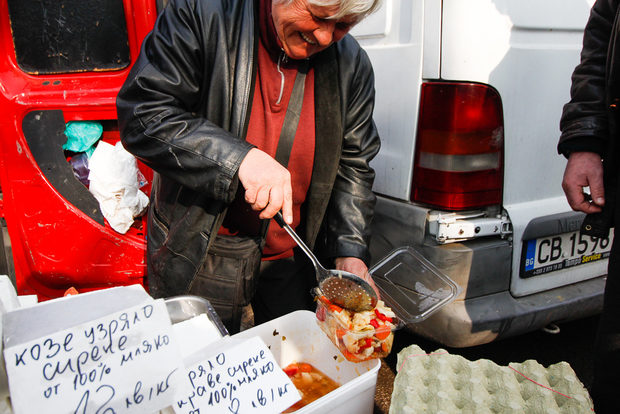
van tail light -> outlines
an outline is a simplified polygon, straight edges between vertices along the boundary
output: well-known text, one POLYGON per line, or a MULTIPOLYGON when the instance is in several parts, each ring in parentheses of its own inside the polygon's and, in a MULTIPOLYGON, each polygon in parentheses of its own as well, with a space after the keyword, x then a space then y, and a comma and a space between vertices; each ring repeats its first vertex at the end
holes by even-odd
POLYGON ((415 154, 411 201, 426 204, 438 209, 449 210, 465 210, 501 204, 503 185, 503 152, 504 142, 503 113, 501 99, 497 91, 488 85, 471 83, 448 83, 439 82, 422 84, 421 102, 415 154))

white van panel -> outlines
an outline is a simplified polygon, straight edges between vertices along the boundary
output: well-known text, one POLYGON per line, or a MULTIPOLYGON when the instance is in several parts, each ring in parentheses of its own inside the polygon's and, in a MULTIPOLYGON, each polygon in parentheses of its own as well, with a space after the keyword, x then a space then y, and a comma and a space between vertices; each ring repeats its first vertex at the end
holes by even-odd
POLYGON ((383 3, 381 8, 371 15, 364 19, 362 23, 353 27, 351 34, 358 40, 365 38, 384 38, 388 36, 390 32, 392 16, 392 4, 394 0, 385 0, 383 3))
POLYGON ((477 81, 490 84, 497 89, 502 98, 505 129, 505 162, 503 202, 513 226, 513 267, 510 292, 515 296, 521 296, 604 274, 606 262, 591 265, 592 272, 585 272, 578 267, 526 279, 519 279, 522 236, 524 229, 532 219, 570 210, 564 198, 561 183, 566 161, 557 154, 556 146, 559 135, 559 122, 563 106, 569 99, 570 77, 579 60, 584 27, 589 15, 589 1, 585 0, 493 0, 444 0, 442 64, 441 74, 444 79, 477 81))
POLYGON ((377 94, 375 112, 375 118, 382 143, 381 150, 371 164, 376 173, 375 183, 373 188, 377 193, 406 200, 409 198, 413 168, 414 134, 417 119, 416 115, 419 104, 419 82, 411 81, 403 81, 413 72, 421 73, 420 60, 420 49, 413 46, 399 47, 399 62, 404 64, 394 65, 389 63, 393 51, 382 48, 368 51, 374 61, 382 60, 382 63, 374 63, 375 70, 382 72, 382 76, 376 80, 377 94), (393 95, 384 91, 397 89, 401 93, 393 95))
POLYGON ((573 69, 579 61, 583 31, 589 12, 587 0, 549 0, 543 1, 503 0, 444 0, 442 66, 442 78, 449 80, 466 80, 487 83, 498 89, 503 102, 505 129, 505 163, 504 201, 506 205, 562 195, 560 184, 565 164, 555 151, 559 134, 559 121, 563 105, 569 100, 570 78, 573 69), (539 179, 543 170, 545 179, 539 179), (548 26, 535 26, 538 22, 548 26), (536 13, 532 13, 535 2, 536 13), (519 26, 512 22, 519 21, 519 26))
MULTIPOLYGON (((417 119, 422 68, 424 13, 424 5, 423 1, 399 0, 388 0, 383 3, 381 9, 356 26, 352 32, 368 53, 373 65, 375 76, 376 102, 374 116, 382 141, 382 149, 372 163, 376 173, 374 189, 377 193, 405 200, 409 198, 413 165, 414 142, 417 119)), ((440 20, 440 15, 435 16, 440 20)))
POLYGON ((441 54, 441 32, 442 4, 440 0, 424 0, 424 7, 423 52, 423 58, 422 79, 438 79, 440 76, 441 54))
POLYGON ((489 76, 502 61, 509 49, 509 43, 512 25, 510 18, 498 10, 496 1, 490 0, 444 0, 443 5, 442 38, 442 58, 441 75, 443 79, 452 80, 465 80, 489 83, 489 76))
POLYGON ((594 0, 580 0, 576 1, 558 0, 505 0, 496 2, 498 9, 502 9, 508 15, 510 15, 514 26, 526 29, 528 28, 537 29, 541 28, 582 31, 585 24, 594 0))
POLYGON ((513 32, 510 48, 503 61, 489 76, 491 84, 497 88, 502 98, 504 108, 505 128, 505 155, 504 204, 506 205, 564 195, 560 185, 566 161, 556 153, 557 142, 560 134, 559 123, 563 106, 569 100, 570 80, 573 69, 579 61, 580 46, 582 34, 578 32, 546 32, 517 30, 513 32))
POLYGON ((467 80, 489 83, 489 77, 502 62, 513 45, 515 32, 526 31, 535 38, 535 42, 556 46, 553 41, 545 42, 545 36, 552 35, 554 31, 572 32, 579 37, 578 45, 580 49, 582 32, 589 15, 589 6, 593 0, 443 0, 442 44, 442 77, 446 79, 467 80))

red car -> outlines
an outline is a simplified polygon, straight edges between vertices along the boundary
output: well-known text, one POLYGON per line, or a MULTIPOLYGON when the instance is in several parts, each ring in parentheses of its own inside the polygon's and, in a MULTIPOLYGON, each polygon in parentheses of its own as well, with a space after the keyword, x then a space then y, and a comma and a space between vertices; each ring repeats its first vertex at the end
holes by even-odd
MULTIPOLYGON (((146 274, 145 247, 146 217, 141 217, 124 235, 114 231, 105 220, 95 198, 75 176, 69 161, 72 155, 61 148, 66 141, 65 126, 68 121, 96 121, 103 126, 102 140, 113 143, 119 140, 115 102, 117 93, 138 53, 142 40, 152 27, 161 4, 154 0, 7 0, 0 3, 0 182, 2 193, 0 208, 7 273, 13 278, 18 294, 36 294, 40 300, 62 296, 71 286, 81 292, 113 286, 144 283, 146 274)), ((153 173, 141 164, 141 170, 149 183, 153 173)), ((140 189, 148 194, 151 188, 148 184, 140 189)))

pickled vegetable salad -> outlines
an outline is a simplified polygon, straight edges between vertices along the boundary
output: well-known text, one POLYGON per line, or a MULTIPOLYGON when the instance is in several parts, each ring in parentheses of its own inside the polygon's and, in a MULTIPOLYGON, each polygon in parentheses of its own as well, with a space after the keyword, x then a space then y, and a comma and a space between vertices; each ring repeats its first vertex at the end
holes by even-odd
POLYGON ((351 361, 356 362, 387 356, 391 350, 393 339, 393 331, 396 327, 396 314, 380 300, 372 311, 354 312, 340 307, 332 303, 325 296, 319 296, 316 314, 320 327, 340 350, 345 358, 351 361))

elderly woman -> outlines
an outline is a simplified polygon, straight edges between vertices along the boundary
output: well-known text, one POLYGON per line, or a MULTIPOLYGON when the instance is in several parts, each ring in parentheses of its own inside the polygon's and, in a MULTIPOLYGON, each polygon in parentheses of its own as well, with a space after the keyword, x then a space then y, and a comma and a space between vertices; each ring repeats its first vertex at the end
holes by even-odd
POLYGON ((322 258, 324 264, 357 274, 372 284, 367 268, 369 231, 375 200, 371 189, 375 174, 368 164, 379 150, 380 142, 372 117, 374 105, 374 80, 370 61, 353 37, 347 34, 352 27, 378 7, 378 0, 171 0, 143 44, 142 50, 116 101, 123 146, 155 171, 149 216, 147 255, 149 289, 154 298, 190 293, 207 297, 231 332, 239 330, 240 308, 246 304, 233 280, 247 278, 246 262, 232 266, 219 259, 227 253, 213 253, 217 240, 258 237, 262 250, 257 287, 244 285, 250 296, 256 324, 290 312, 312 307, 311 289, 316 283, 313 266, 279 225, 264 225, 280 210, 284 218, 322 258), (302 108, 286 110, 297 103, 302 108))

